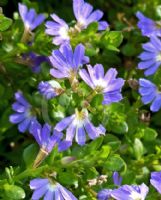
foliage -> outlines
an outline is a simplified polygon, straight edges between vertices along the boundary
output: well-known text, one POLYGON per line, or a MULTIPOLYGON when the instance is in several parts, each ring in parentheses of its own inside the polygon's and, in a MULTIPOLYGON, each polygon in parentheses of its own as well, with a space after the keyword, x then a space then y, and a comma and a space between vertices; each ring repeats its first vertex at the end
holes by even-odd
MULTIPOLYGON (((96 199, 96 193, 103 188, 114 188, 111 177, 114 171, 118 171, 123 178, 123 184, 140 184, 143 182, 149 186, 150 172, 161 170, 161 125, 160 120, 161 114, 161 110, 156 113, 151 112, 148 105, 143 105, 140 98, 137 87, 133 87, 132 82, 144 76, 142 71, 137 68, 138 62, 138 56, 142 51, 141 43, 145 43, 148 39, 142 36, 137 26, 137 19, 134 14, 139 10, 155 20, 161 20, 161 8, 159 0, 152 1, 128 0, 112 1, 114 0, 89 1, 95 8, 99 8, 105 13, 104 18, 110 24, 110 28, 104 31, 98 32, 98 22, 91 23, 85 30, 71 36, 71 44, 74 49, 80 42, 85 46, 86 54, 90 59, 90 63, 93 67, 96 63, 101 63, 104 67, 105 71, 112 67, 116 68, 120 77, 126 81, 122 91, 123 99, 119 102, 108 105, 102 105, 103 96, 100 94, 95 94, 86 106, 90 114, 90 119, 95 126, 102 124, 106 129, 106 134, 99 137, 92 141, 88 138, 87 142, 83 147, 74 142, 68 150, 60 152, 56 146, 49 155, 41 164, 38 168, 33 168, 33 163, 38 153, 39 147, 30 133, 20 133, 16 125, 9 123, 9 116, 13 113, 11 105, 14 101, 14 93, 18 91, 22 91, 25 97, 37 111, 38 120, 43 124, 47 122, 53 127, 62 119, 73 114, 76 108, 81 109, 86 102, 87 98, 92 94, 92 90, 85 82, 81 81, 76 91, 73 91, 68 80, 58 80, 52 77, 49 72, 51 67, 51 63, 47 62, 42 63, 40 73, 33 73, 32 68, 32 63, 28 62, 23 56, 31 52, 44 56, 50 56, 52 51, 59 48, 52 43, 52 37, 46 34, 44 23, 34 30, 27 42, 22 40, 24 29, 24 25, 18 13, 17 8, 18 2, 3 0, 0 3, 4 11, 0 13, 0 99, 0 167, 0 198, 5 200, 24 199, 28 200, 32 197, 32 192, 29 187, 29 181, 34 178, 38 177, 53 176, 60 184, 69 189, 79 200, 88 199, 96 199), (65 89, 64 93, 57 97, 47 101, 38 93, 38 84, 42 81, 49 81, 52 80, 57 80, 61 86, 65 89), (108 180, 100 184, 90 185, 89 181, 93 179, 97 179, 102 175, 108 175, 108 180), (8 12, 8 9, 12 4, 14 8, 8 12), (28 42, 33 42, 30 46, 28 42)), ((35 1, 23 0, 22 2, 31 8, 35 8, 38 13, 44 13, 49 18, 51 13, 56 13, 67 22, 74 24, 72 12, 72 1, 41 0, 35 1)), ((146 199, 160 199, 159 194, 150 185, 150 191, 146 199)), ((161 85, 161 69, 155 75, 150 77, 158 86, 161 85)))

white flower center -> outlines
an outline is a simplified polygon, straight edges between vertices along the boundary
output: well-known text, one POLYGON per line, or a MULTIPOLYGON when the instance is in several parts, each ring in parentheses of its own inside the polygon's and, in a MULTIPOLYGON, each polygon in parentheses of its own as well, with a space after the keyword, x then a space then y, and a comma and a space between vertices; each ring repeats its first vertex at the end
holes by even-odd
POLYGON ((105 81, 102 79, 97 79, 99 80, 96 79, 94 83, 96 84, 94 85, 104 88, 106 88, 107 84, 106 81, 105 81))
POLYGON ((49 184, 48 185, 48 190, 53 191, 55 190, 56 186, 57 185, 49 184))
POLYGON ((73 122, 74 125, 78 127, 78 128, 83 127, 84 123, 85 125, 86 118, 88 114, 86 111, 80 111, 80 112, 76 110, 75 118, 73 122))
POLYGON ((129 196, 134 200, 141 200, 142 198, 141 194, 137 193, 139 192, 132 191, 131 195, 129 196))
POLYGON ((86 26, 86 22, 84 18, 80 17, 78 22, 80 26, 86 26))
POLYGON ((156 57, 156 61, 159 61, 160 63, 161 59, 161 53, 159 53, 156 57))
POLYGON ((61 27, 59 31, 59 33, 63 39, 69 39, 68 30, 67 28, 63 27, 61 27))

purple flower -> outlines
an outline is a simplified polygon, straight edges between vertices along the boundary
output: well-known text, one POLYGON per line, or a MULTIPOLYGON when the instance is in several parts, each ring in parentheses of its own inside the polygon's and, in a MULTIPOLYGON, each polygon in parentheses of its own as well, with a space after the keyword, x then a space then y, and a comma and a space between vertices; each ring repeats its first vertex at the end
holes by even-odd
POLYGON ((118 175, 120 174, 118 172, 114 172, 113 175, 113 181, 115 185, 120 186, 122 182, 122 177, 118 175))
POLYGON ((100 200, 109 200, 112 196, 111 197, 112 191, 112 189, 104 189, 100 191, 97 195, 97 199, 100 200))
POLYGON ((28 130, 29 130, 30 133, 32 129, 32 124, 33 126, 36 122, 37 123, 36 117, 32 114, 32 108, 31 106, 24 97, 22 93, 20 92, 16 92, 15 95, 16 102, 12 105, 12 109, 17 112, 13 114, 11 114, 9 119, 11 123, 18 124, 18 129, 20 132, 24 132, 28 130))
POLYGON ((100 21, 103 15, 103 12, 99 10, 93 11, 93 6, 88 3, 85 3, 84 0, 73 0, 73 8, 74 14, 76 18, 77 22, 77 27, 81 28, 79 29, 83 29, 87 28, 88 25, 93 22, 98 22, 99 25, 98 30, 104 30, 109 26, 107 22, 105 21, 100 21))
POLYGON ((57 82, 53 80, 51 81, 41 81, 38 86, 39 92, 48 100, 53 98, 57 96, 63 92, 63 90, 58 82, 57 82))
POLYGON ((99 10, 93 11, 93 5, 92 7, 89 3, 85 3, 84 0, 73 0, 73 8, 74 14, 76 18, 77 22, 74 28, 69 28, 68 24, 62 19, 59 18, 56 14, 52 14, 51 16, 53 20, 54 21, 47 21, 46 26, 46 34, 53 36, 55 36, 53 39, 53 43, 56 45, 61 45, 65 43, 69 43, 70 39, 70 36, 68 35, 74 31, 75 33, 79 32, 83 29, 87 28, 88 25, 93 22, 98 22, 99 26, 98 25, 98 30, 104 30, 109 26, 107 22, 103 21, 100 21, 103 15, 103 12, 99 10))
POLYGON ((139 89, 139 93, 140 93, 142 97, 141 99, 144 104, 147 104, 151 103, 150 110, 154 112, 157 112, 161 107, 161 92, 159 92, 157 88, 153 83, 148 80, 144 79, 139 79, 139 85, 140 85, 139 89))
POLYGON ((18 6, 19 12, 22 19, 24 23, 26 29, 32 31, 38 26, 45 20, 45 16, 42 14, 37 15, 34 9, 29 9, 28 11, 28 7, 27 9, 26 5, 19 3, 18 6))
POLYGON ((88 71, 85 69, 80 70, 80 73, 79 73, 82 79, 94 90, 98 93, 102 93, 104 96, 103 104, 109 104, 113 102, 117 102, 121 100, 122 99, 121 90, 122 87, 124 83, 124 80, 121 78, 116 78, 117 73, 116 69, 112 68, 111 68, 107 71, 105 75, 104 74, 104 69, 102 65, 101 64, 97 64, 92 68, 91 64, 87 66, 88 71))
POLYGON ((86 133, 88 134, 89 138, 93 140, 98 137, 102 134, 104 135, 105 133, 105 129, 101 124, 99 127, 95 127, 90 121, 88 115, 88 111, 85 109, 84 109, 81 111, 76 110, 75 114, 74 114, 69 117, 67 117, 62 120, 58 123, 56 124, 55 129, 60 132, 66 129, 66 136, 65 141, 71 142, 71 145, 74 137, 75 135, 76 142, 80 145, 84 145, 86 141, 86 133))
POLYGON ((51 16, 54 21, 47 21, 45 25, 46 25, 46 34, 50 35, 55 36, 53 39, 53 43, 56 45, 60 45, 65 43, 69 43, 70 39, 70 38, 68 34, 69 30, 69 28, 67 24, 64 20, 59 18, 56 14, 52 14, 51 16))
POLYGON ((150 183, 155 187, 157 191, 161 194, 161 171, 159 172, 152 172, 151 175, 150 183))
POLYGON ((40 200, 42 197, 45 200, 77 200, 77 198, 68 190, 64 187, 58 183, 56 182, 52 183, 51 180, 47 179, 39 178, 37 178, 30 181, 30 188, 33 190, 35 190, 32 196, 32 200, 40 200))
POLYGON ((145 71, 144 73, 146 76, 154 74, 160 66, 161 64, 161 40, 155 36, 151 36, 150 38, 150 42, 143 44, 142 46, 145 51, 142 53, 141 53, 139 57, 142 61, 138 64, 138 68, 140 69, 144 69, 145 71))
POLYGON ((41 64, 44 62, 48 62, 49 61, 47 57, 43 56, 37 55, 34 53, 29 53, 29 58, 31 62, 31 68, 34 73, 39 73, 41 69, 41 64))
POLYGON ((139 30, 140 28, 143 36, 149 36, 147 37, 154 36, 161 36, 161 26, 160 22, 153 21, 152 19, 145 17, 139 10, 136 14, 136 15, 139 20, 138 25, 137 23, 139 30))
POLYGON ((51 62, 53 66, 53 69, 50 70, 50 73, 53 77, 58 78, 68 78, 72 84, 75 81, 79 67, 80 67, 84 64, 88 63, 89 62, 89 58, 85 56, 85 49, 83 45, 81 44, 77 45, 73 53, 72 47, 68 44, 64 44, 66 45, 62 45, 59 50, 55 50, 52 52, 52 56, 49 57, 51 62))
POLYGON ((112 191, 112 197, 117 200, 143 200, 145 199, 148 192, 149 192, 149 188, 143 183, 142 184, 138 186, 134 185, 128 186, 130 185, 124 185, 121 187, 112 191))
POLYGON ((43 128, 40 123, 35 123, 32 128, 32 134, 42 150, 48 154, 52 151, 53 147, 60 142, 63 136, 63 133, 59 132, 56 130, 55 129, 51 135, 51 126, 46 123, 47 124, 44 124, 43 128))

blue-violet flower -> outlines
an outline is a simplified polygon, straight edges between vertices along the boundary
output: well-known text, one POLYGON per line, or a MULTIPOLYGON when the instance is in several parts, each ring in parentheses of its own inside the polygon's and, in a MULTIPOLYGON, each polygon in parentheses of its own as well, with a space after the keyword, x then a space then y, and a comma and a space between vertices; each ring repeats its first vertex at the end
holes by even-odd
POLYGON ((89 62, 89 58, 86 56, 85 55, 85 49, 83 45, 81 44, 77 45, 73 53, 72 47, 68 44, 64 44, 66 45, 62 45, 59 50, 55 50, 52 52, 52 56, 49 57, 53 67, 50 71, 50 73, 53 77, 58 78, 68 78, 72 85, 76 80, 76 78, 79 67, 80 67, 84 64, 88 63, 89 62))
POLYGON ((104 74, 104 69, 102 65, 101 64, 97 64, 93 67, 90 65, 87 66, 88 71, 88 73, 86 69, 81 69, 79 73, 82 79, 94 90, 98 93, 102 93, 104 96, 103 104, 109 104, 113 102, 117 102, 121 100, 122 99, 121 90, 121 89, 124 84, 124 80, 121 78, 116 78, 117 73, 116 69, 112 68, 111 68, 107 71, 105 75, 104 74))
POLYGON ((112 193, 112 189, 105 189, 101 190, 99 193, 98 191, 97 198, 99 200, 108 200, 113 197, 111 195, 112 193))
POLYGON ((151 175, 150 183, 155 187, 157 191, 161 194, 161 171, 159 172, 152 172, 151 175))
POLYGON ((148 192, 149 192, 149 188, 143 183, 141 185, 137 186, 138 185, 134 185, 128 186, 130 185, 124 185, 121 187, 112 191, 112 197, 117 200, 143 200, 145 199, 148 192))
POLYGON ((73 0, 73 8, 74 14, 76 18, 77 22, 76 26, 81 29, 83 29, 87 28, 88 25, 93 22, 98 22, 98 30, 104 30, 109 26, 107 22, 105 21, 100 21, 103 15, 103 12, 99 10, 93 11, 93 6, 88 3, 84 2, 84 0, 73 0))
POLYGON ((59 18, 56 14, 52 14, 51 16, 53 20, 54 21, 47 21, 46 24, 46 34, 53 36, 55 36, 53 39, 53 43, 56 45, 61 45, 65 43, 69 43, 70 41, 70 33, 75 32, 75 33, 79 32, 83 29, 87 28, 88 25, 93 22, 98 22, 98 30, 104 30, 109 26, 107 22, 105 21, 100 21, 103 15, 103 12, 99 10, 93 11, 93 6, 88 3, 85 3, 84 0, 73 0, 73 8, 74 14, 76 18, 77 22, 74 27, 69 28, 68 24, 62 19, 59 18))
POLYGON ((145 16, 139 11, 136 13, 136 15, 139 20, 138 25, 137 23, 139 30, 140 28, 143 36, 149 36, 147 37, 154 36, 159 36, 160 38, 161 34, 161 22, 157 21, 155 21, 145 16))
POLYGON ((32 128, 32 134, 42 150, 46 152, 46 154, 49 154, 52 150, 54 146, 60 142, 62 137, 63 137, 63 133, 56 131, 58 130, 53 130, 53 132, 51 135, 52 127, 48 124, 47 123, 43 125, 43 128, 40 123, 35 123, 32 128))
POLYGON ((122 178, 119 174, 118 172, 114 172, 113 175, 113 181, 115 185, 120 186, 122 182, 122 178))
POLYGON ((68 190, 64 187, 58 183, 57 182, 53 183, 48 179, 38 178, 37 178, 30 181, 30 188, 33 190, 35 190, 31 198, 33 199, 31 200, 39 200, 43 198, 45 200, 77 200, 77 198, 68 190))
POLYGON ((54 21, 47 21, 45 25, 46 27, 46 34, 50 35, 55 36, 53 39, 53 44, 58 45, 64 44, 65 43, 69 43, 70 39, 69 35, 68 34, 69 30, 69 26, 67 24, 64 20, 59 18, 56 14, 52 14, 51 16, 54 21))
POLYGON ((32 31, 38 26, 45 20, 45 16, 42 14, 37 15, 34 9, 32 9, 32 8, 28 10, 28 7, 27 9, 26 5, 19 3, 18 6, 19 12, 22 19, 24 23, 25 27, 25 29, 32 31))
POLYGON ((16 92, 15 95, 16 102, 12 105, 12 109, 17 112, 14 114, 10 115, 10 119, 9 117, 10 122, 15 123, 13 124, 18 124, 18 129, 20 132, 24 132, 28 130, 29 130, 30 134, 32 130, 32 126, 36 123, 37 123, 36 117, 32 114, 32 108, 31 106, 24 97, 22 93, 20 92, 16 92))
POLYGON ((84 145, 86 141, 86 133, 88 134, 89 138, 93 140, 100 136, 101 134, 104 135, 106 130, 105 129, 101 124, 99 127, 95 127, 90 121, 88 115, 88 111, 85 109, 84 109, 81 111, 76 110, 75 114, 65 118, 56 124, 55 129, 60 132, 66 129, 66 136, 65 140, 72 143, 74 136, 76 141, 79 145, 84 145))
POLYGON ((53 80, 51 81, 41 81, 38 86, 38 89, 40 93, 41 94, 48 100, 53 98, 59 95, 64 91, 61 87, 59 83, 53 80))
POLYGON ((141 53, 139 57, 142 61, 138 64, 138 68, 141 69, 145 70, 144 74, 147 76, 154 74, 160 66, 161 64, 161 40, 155 36, 151 36, 150 38, 150 42, 143 44, 142 46, 145 51, 142 53, 141 53))
POLYGON ((139 80, 139 93, 140 93, 142 97, 141 99, 144 104, 148 104, 151 103, 150 110, 154 112, 157 112, 161 107, 161 92, 159 92, 155 84, 154 84, 150 81, 142 78, 140 79, 139 80))

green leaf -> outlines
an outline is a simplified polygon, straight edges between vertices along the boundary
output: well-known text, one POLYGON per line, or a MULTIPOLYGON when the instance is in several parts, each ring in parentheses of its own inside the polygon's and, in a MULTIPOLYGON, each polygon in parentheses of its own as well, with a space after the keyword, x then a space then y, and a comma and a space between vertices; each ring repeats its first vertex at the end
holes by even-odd
POLYGON ((111 149, 109 145, 103 145, 101 148, 99 159, 102 158, 100 159, 105 159, 109 156, 111 149))
POLYGON ((120 146, 121 142, 117 137, 111 134, 107 134, 104 138, 104 142, 109 145, 112 149, 112 150, 116 151, 120 146))
POLYGON ((12 20, 11 19, 6 17, 2 14, 0 14, 0 30, 1 32, 5 31, 11 26, 12 22, 12 20))
POLYGON ((135 48, 134 44, 128 43, 127 44, 123 46, 122 51, 122 53, 126 56, 135 56, 137 53, 136 46, 135 48))
POLYGON ((103 99, 103 95, 102 94, 98 94, 92 99, 91 104, 91 106, 96 107, 97 107, 102 104, 103 99))
POLYGON ((105 47, 106 48, 110 50, 117 51, 118 51, 120 50, 116 48, 122 43, 123 39, 123 36, 121 32, 119 31, 111 31, 109 32, 110 31, 106 32, 103 36, 102 35, 101 42, 105 47))
POLYGON ((62 106, 69 106, 71 98, 66 94, 65 93, 61 95, 60 94, 59 100, 59 104, 62 106))
POLYGON ((137 160, 139 160, 142 156, 144 152, 144 148, 142 142, 137 138, 135 138, 134 142, 133 151, 134 149, 134 154, 137 160))
POLYGON ((24 161, 27 167, 28 167, 32 166, 36 157, 38 153, 39 148, 37 144, 32 144, 30 145, 24 149, 23 156, 24 161))
POLYGON ((143 137, 145 141, 151 141, 155 140, 158 134, 155 130, 150 128, 146 128, 144 131, 144 137, 143 137))
POLYGON ((97 32, 98 28, 98 23, 96 22, 94 22, 90 24, 89 25, 86 29, 82 31, 82 34, 85 34, 90 35, 96 32, 97 32))
POLYGON ((135 172, 131 171, 127 171, 125 175, 124 173, 123 179, 123 183, 121 184, 129 184, 129 185, 135 182, 136 176, 135 172))
POLYGON ((71 174, 71 171, 66 171, 68 172, 62 172, 60 173, 58 178, 61 183, 65 185, 73 185, 76 181, 77 183, 77 178, 75 174, 72 172, 71 174))
POLYGON ((126 167, 126 163, 124 161, 120 156, 116 154, 117 155, 111 155, 104 164, 104 168, 111 171, 119 171, 126 167))
POLYGON ((86 146, 86 150, 84 150, 88 153, 92 152, 98 149, 99 149, 99 148, 101 145, 103 141, 103 137, 98 137, 98 138, 94 140, 86 146))
POLYGON ((23 189, 21 187, 14 185, 5 184, 4 187, 4 192, 7 200, 7 198, 10 198, 14 200, 23 199, 25 198, 25 193, 23 189))
MULTIPOLYGON (((120 122, 118 123, 115 126, 113 126, 112 130, 114 133, 117 133, 117 134, 122 134, 122 133, 125 133, 128 132, 128 126, 126 122, 120 122)), ((113 124, 114 125, 114 124, 113 124)))

